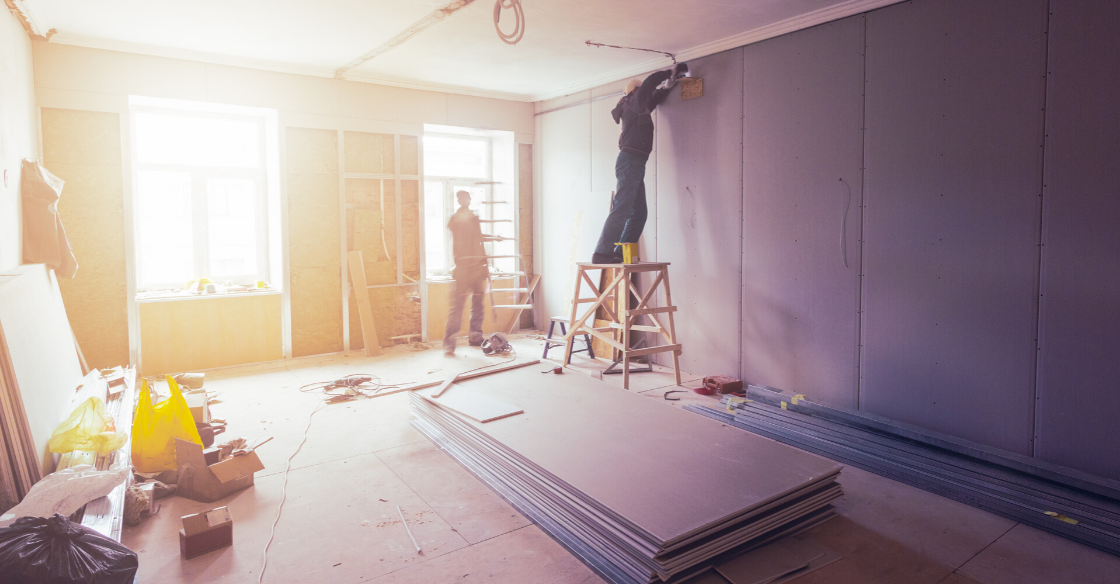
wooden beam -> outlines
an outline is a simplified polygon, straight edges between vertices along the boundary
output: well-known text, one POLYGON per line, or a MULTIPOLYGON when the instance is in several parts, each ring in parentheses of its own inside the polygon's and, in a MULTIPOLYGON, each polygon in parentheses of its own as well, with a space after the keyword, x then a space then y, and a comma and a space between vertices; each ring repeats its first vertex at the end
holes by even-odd
POLYGON ((412 391, 453 383, 457 381, 463 381, 527 366, 539 364, 541 360, 537 359, 530 361, 507 365, 493 369, 468 373, 459 374, 448 380, 434 381, 398 388, 392 390, 374 394, 368 397, 374 398, 385 396, 407 391, 412 391))
POLYGON ((347 258, 351 281, 357 301, 362 332, 365 356, 377 356, 381 354, 376 328, 369 299, 363 260, 361 251, 350 251, 347 258))

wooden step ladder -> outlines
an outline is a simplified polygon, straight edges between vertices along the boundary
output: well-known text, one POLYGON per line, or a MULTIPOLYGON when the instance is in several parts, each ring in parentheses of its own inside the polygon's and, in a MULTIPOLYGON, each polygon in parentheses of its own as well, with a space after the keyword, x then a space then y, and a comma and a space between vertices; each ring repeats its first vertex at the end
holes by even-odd
POLYGON ((628 390, 631 358, 665 352, 672 352, 676 385, 681 383, 679 356, 682 351, 675 334, 674 312, 678 309, 672 304, 667 262, 641 262, 632 264, 609 264, 577 263, 578 273, 572 298, 570 327, 565 338, 564 364, 569 361, 575 336, 589 333, 619 351, 623 369, 623 386, 628 390), (642 348, 631 348, 631 331, 657 333, 666 340, 667 344, 642 348), (656 276, 646 293, 641 293, 631 280, 632 273, 657 272, 656 276), (608 277, 609 283, 600 290, 586 272, 602 269, 614 277, 608 277), (596 311, 601 305, 609 318, 608 326, 598 328, 593 325, 596 311), (650 307, 649 303, 660 286, 664 292, 664 306, 650 307), (580 294, 584 282, 595 297, 582 298, 580 294), (629 296, 631 292, 640 300, 635 308, 629 308, 629 296), (653 325, 635 324, 642 316, 648 316, 653 325), (577 318, 578 306, 589 303, 590 307, 577 318), (658 318, 659 313, 667 315, 668 327, 663 326, 658 318), (615 299, 616 310, 612 310, 607 300, 615 299), (621 342, 614 338, 614 331, 621 331, 621 342))

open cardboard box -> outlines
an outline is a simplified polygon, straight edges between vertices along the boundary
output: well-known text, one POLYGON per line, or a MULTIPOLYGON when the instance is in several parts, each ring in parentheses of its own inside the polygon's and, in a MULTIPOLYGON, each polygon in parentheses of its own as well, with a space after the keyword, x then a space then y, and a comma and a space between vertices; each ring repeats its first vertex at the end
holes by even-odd
POLYGON ((265 468, 255 452, 233 457, 223 461, 208 465, 205 458, 203 446, 176 438, 176 453, 179 470, 178 484, 176 494, 199 502, 213 502, 225 496, 253 485, 255 472, 265 468))

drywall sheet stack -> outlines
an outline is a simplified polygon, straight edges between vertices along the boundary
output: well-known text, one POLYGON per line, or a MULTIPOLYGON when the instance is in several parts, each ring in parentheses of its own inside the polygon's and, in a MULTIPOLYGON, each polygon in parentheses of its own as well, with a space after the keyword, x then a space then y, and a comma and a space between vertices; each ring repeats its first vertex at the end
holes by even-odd
POLYGON ((687 405, 686 409, 748 431, 950 498, 1109 552, 1120 556, 1120 482, 1084 473, 869 414, 821 405, 753 385, 748 390, 749 402, 736 402, 717 408, 687 405))
POLYGON ((414 392, 410 397, 418 428, 600 574, 614 583, 678 582, 738 553, 816 524, 832 515, 831 502, 843 494, 836 481, 841 467, 832 461, 696 416, 581 375, 545 376, 533 369, 520 369, 456 384, 443 395, 471 392, 521 408, 524 413, 487 423, 471 420, 440 404, 440 400, 414 392))

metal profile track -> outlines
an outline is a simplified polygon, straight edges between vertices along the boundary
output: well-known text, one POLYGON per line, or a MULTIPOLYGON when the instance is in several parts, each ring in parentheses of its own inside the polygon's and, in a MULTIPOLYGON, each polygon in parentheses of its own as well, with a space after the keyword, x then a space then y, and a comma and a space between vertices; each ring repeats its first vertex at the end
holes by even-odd
POLYGON ((984 453, 984 458, 973 457, 883 430, 859 425, 853 418, 830 419, 817 410, 815 416, 792 410, 796 408, 825 408, 816 404, 802 402, 794 406, 789 396, 756 395, 752 390, 750 396, 785 404, 771 405, 757 401, 727 404, 721 409, 687 405, 685 409, 747 431, 791 445, 1056 534, 1120 556, 1120 501, 1112 498, 1059 483, 1047 477, 1039 477, 1015 468, 990 462, 992 452, 984 453))

